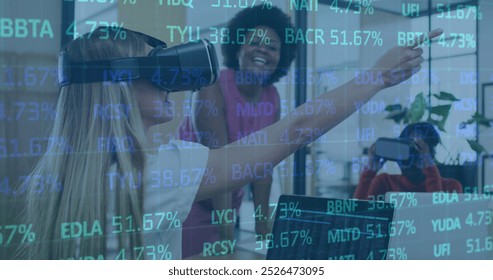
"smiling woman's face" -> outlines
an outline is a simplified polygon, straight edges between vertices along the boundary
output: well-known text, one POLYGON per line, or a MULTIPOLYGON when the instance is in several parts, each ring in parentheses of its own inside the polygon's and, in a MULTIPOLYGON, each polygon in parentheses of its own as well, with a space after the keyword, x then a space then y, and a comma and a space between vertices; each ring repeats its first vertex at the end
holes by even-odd
POLYGON ((279 63, 281 50, 281 40, 277 33, 272 28, 265 26, 259 26, 255 28, 255 32, 251 31, 246 35, 245 42, 240 49, 237 54, 239 65, 239 70, 244 72, 248 71, 263 77, 266 75, 270 75, 276 70, 279 63))

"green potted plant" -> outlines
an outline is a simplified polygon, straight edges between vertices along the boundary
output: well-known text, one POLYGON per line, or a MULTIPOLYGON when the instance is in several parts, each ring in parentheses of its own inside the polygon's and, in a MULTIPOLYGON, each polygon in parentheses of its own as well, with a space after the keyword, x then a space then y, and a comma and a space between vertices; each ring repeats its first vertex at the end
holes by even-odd
MULTIPOLYGON (((386 119, 392 120, 397 124, 401 124, 405 125, 418 122, 427 122, 436 126, 441 131, 447 133, 445 128, 453 103, 461 100, 450 93, 444 92, 429 96, 435 99, 441 104, 433 106, 426 100, 423 93, 419 93, 409 107, 404 106, 401 104, 394 104, 386 106, 385 110, 387 113, 386 119)), ((468 162, 458 166, 458 160, 459 154, 457 154, 455 159, 451 161, 457 163, 452 165, 441 162, 437 162, 438 167, 443 176, 459 179, 463 183, 472 183, 476 182, 477 166, 477 162, 468 162), (465 177, 471 177, 468 179, 465 177)), ((493 120, 485 118, 483 115, 476 112, 470 118, 459 125, 459 129, 465 129, 471 125, 476 125, 478 128, 482 126, 486 127, 490 127, 493 120)), ((475 139, 469 139, 465 138, 470 147, 478 156, 482 153, 487 153, 486 149, 475 139)))

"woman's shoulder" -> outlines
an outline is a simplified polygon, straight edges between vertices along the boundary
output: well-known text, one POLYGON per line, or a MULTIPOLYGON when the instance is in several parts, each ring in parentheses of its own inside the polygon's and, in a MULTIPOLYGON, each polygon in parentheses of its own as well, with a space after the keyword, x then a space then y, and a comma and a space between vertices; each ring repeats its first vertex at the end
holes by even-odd
MULTIPOLYGON (((185 162, 190 164, 194 162, 197 164, 206 162, 209 152, 209 148, 199 143, 181 140, 172 140, 167 144, 161 145, 158 150, 158 157, 163 160, 167 159, 171 155, 169 154, 174 154, 178 156, 182 166, 185 162)), ((176 161, 174 164, 175 165, 179 164, 176 161)))
POLYGON ((162 170, 166 170, 178 176, 179 174, 185 172, 182 170, 197 169, 204 169, 207 163, 209 152, 209 148, 199 143, 180 140, 172 140, 168 143, 162 145, 157 149, 157 153, 152 153, 150 152, 146 153, 146 168, 148 172, 161 172, 162 170))
POLYGON ((264 96, 265 96, 273 100, 274 101, 278 101, 280 97, 277 88, 272 84, 270 84, 266 86, 264 90, 264 96))
POLYGON ((446 190, 451 191, 457 191, 460 193, 464 192, 463 191, 463 187, 461 183, 461 182, 456 179, 452 178, 447 178, 441 177, 442 185, 446 190))
POLYGON ((148 154, 146 158, 144 181, 145 188, 144 193, 147 198, 157 198, 151 199, 146 204, 149 209, 159 209, 163 207, 162 203, 166 201, 168 204, 172 202, 179 205, 178 209, 187 209, 187 215, 192 202, 200 185, 202 178, 207 172, 206 168, 209 154, 209 149, 201 144, 179 140, 172 140, 168 144, 162 145, 158 148, 157 154, 148 154), (184 199, 183 196, 191 196, 191 199, 184 199), (179 197, 181 201, 174 201, 178 199, 179 197))

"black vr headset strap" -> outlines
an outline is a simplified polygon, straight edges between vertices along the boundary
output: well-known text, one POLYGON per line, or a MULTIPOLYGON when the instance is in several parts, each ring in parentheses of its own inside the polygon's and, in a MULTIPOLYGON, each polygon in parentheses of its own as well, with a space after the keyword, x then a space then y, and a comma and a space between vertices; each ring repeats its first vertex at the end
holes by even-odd
POLYGON ((58 72, 59 85, 64 86, 70 84, 101 82, 118 82, 127 81, 140 78, 150 78, 159 64, 155 57, 145 57, 125 58, 109 60, 82 62, 71 62, 65 52, 61 52, 59 59, 58 72))
POLYGON ((76 83, 109 82, 118 82, 141 78, 151 78, 159 67, 161 65, 167 65, 162 63, 162 59, 156 60, 153 56, 167 47, 166 43, 154 37, 132 30, 123 28, 125 31, 134 33, 142 36, 147 44, 154 48, 148 57, 123 58, 108 60, 81 62, 72 62, 69 57, 66 51, 62 51, 59 56, 58 63, 58 82, 61 87, 69 84, 76 83))
POLYGON ((87 83, 108 81, 117 82, 139 78, 140 76, 138 64, 135 58, 108 60, 81 62, 71 62, 65 52, 61 52, 59 60, 59 82, 60 86, 76 83, 87 83))
POLYGON ((101 82, 123 82, 140 78, 153 79, 159 81, 168 80, 170 73, 168 73, 170 68, 180 69, 179 57, 175 56, 157 56, 137 57, 81 62, 71 62, 65 52, 62 52, 58 60, 58 82, 61 87, 70 84, 75 84, 101 82))

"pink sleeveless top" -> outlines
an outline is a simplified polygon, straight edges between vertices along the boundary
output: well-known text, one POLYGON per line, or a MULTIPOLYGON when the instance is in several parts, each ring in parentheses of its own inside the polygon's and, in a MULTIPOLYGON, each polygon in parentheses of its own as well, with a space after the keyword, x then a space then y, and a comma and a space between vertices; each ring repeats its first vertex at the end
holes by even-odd
MULTIPOLYGON (((270 125, 275 122, 280 110, 279 97, 277 89, 272 85, 268 85, 264 88, 260 101, 255 104, 247 102, 237 89, 235 81, 236 72, 231 69, 227 69, 220 72, 219 82, 223 95, 225 106, 226 119, 228 130, 228 143, 234 142, 239 139, 244 138, 244 140, 239 142, 239 145, 244 144, 248 145, 257 144, 262 145, 264 137, 258 137, 251 139, 246 136, 270 125)), ((184 258, 195 254, 202 253, 204 242, 214 242, 219 240, 219 233, 216 225, 211 225, 212 199, 194 203, 187 219, 183 224, 182 254, 184 258)), ((180 127, 179 134, 181 140, 197 142, 197 138, 192 127, 191 119, 186 118, 180 127)), ((233 208, 239 209, 244 193, 243 189, 233 192, 233 208)))

